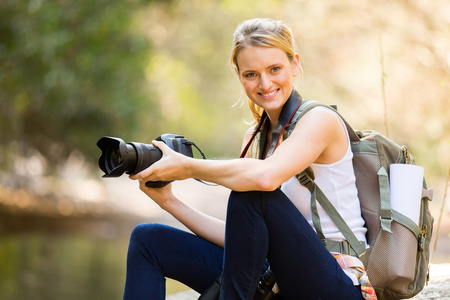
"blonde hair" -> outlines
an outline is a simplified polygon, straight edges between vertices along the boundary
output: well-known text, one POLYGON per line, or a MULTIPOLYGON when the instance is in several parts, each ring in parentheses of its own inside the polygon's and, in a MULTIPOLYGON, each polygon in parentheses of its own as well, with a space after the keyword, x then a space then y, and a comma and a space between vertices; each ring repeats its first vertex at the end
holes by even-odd
MULTIPOLYGON (((235 68, 239 71, 239 67, 237 62, 237 58, 241 50, 246 47, 253 46, 268 47, 277 48, 285 52, 288 58, 291 62, 294 60, 294 56, 296 52, 296 45, 290 28, 281 22, 266 18, 257 18, 247 20, 238 25, 234 33, 233 44, 229 62, 231 70, 235 68)), ((264 110, 249 99, 248 98, 248 103, 253 116, 258 123, 264 110)))

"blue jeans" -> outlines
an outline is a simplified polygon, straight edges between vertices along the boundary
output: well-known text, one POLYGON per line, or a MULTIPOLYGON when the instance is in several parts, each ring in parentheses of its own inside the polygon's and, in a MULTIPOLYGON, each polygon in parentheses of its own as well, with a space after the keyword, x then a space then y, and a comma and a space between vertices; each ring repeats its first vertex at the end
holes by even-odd
POLYGON ((344 273, 334 258, 323 245, 315 232, 306 220, 288 198, 278 189, 272 192, 232 192, 228 204, 226 230, 225 250, 191 234, 162 225, 146 224, 137 226, 131 235, 127 266, 127 276, 124 299, 164 299, 165 293, 164 277, 169 277, 180 281, 201 293, 223 272, 222 277, 221 300, 252 299, 267 258, 284 299, 288 300, 309 299, 361 299, 360 289, 344 273))
POLYGON ((223 260, 223 249, 195 235, 169 226, 158 224, 141 224, 134 229, 131 235, 128 252, 126 280, 123 300, 152 299, 165 299, 165 277, 171 278, 181 282, 200 293, 204 292, 222 272, 223 260))

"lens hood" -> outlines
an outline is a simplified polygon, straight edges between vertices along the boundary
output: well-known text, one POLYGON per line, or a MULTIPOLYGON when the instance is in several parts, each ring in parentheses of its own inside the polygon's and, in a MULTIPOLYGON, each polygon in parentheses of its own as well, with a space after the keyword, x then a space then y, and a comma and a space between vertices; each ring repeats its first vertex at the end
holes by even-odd
POLYGON ((100 168, 105 174, 101 177, 118 177, 120 176, 129 169, 130 165, 135 163, 135 161, 129 159, 129 153, 127 145, 122 139, 114 137, 108 137, 104 136, 97 142, 97 146, 103 151, 101 155, 98 162, 100 168))

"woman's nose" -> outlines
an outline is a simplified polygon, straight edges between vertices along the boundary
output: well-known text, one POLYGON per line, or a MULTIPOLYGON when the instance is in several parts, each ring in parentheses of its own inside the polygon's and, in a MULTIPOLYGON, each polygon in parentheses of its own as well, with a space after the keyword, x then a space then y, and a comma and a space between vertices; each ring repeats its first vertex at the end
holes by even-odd
POLYGON ((260 89, 264 91, 270 89, 271 85, 272 84, 270 79, 269 79, 267 75, 262 74, 260 77, 259 86, 260 89))

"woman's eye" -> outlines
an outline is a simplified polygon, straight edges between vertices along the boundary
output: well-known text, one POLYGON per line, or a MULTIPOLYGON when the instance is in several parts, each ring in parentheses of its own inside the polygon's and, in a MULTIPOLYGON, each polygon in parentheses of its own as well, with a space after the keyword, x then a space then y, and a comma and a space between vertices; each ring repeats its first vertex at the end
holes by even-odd
POLYGON ((256 76, 256 74, 254 73, 249 73, 245 74, 245 77, 248 78, 252 78, 256 76))
POLYGON ((270 70, 274 73, 275 72, 278 72, 280 69, 280 67, 274 67, 270 70))

